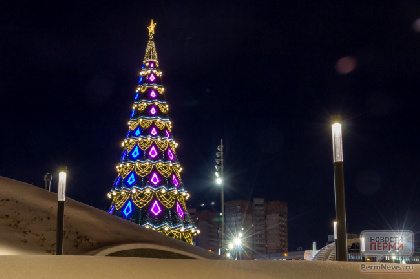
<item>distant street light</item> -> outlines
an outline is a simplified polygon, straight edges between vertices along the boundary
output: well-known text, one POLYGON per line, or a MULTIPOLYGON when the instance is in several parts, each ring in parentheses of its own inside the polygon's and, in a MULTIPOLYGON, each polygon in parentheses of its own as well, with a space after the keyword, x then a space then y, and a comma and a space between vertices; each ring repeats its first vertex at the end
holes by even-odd
POLYGON ((333 155, 334 173, 335 198, 336 214, 337 239, 336 252, 336 261, 347 261, 347 246, 346 223, 345 196, 344 180, 343 165, 343 148, 342 139, 341 120, 341 116, 338 115, 333 117, 332 132, 333 155))
POLYGON ((220 144, 217 148, 218 152, 216 152, 216 158, 215 160, 216 164, 215 169, 216 167, 215 177, 216 175, 216 183, 221 186, 221 209, 222 213, 221 214, 222 218, 221 231, 221 248, 220 250, 223 255, 225 253, 224 248, 224 221, 225 217, 224 210, 224 187, 223 183, 224 175, 224 168, 223 145, 223 141, 221 138, 221 142, 220 144))
POLYGON ((58 194, 58 199, 57 222, 56 245, 56 255, 62 255, 63 253, 63 242, 64 220, 64 209, 65 195, 66 185, 67 167, 61 167, 59 171, 58 194))

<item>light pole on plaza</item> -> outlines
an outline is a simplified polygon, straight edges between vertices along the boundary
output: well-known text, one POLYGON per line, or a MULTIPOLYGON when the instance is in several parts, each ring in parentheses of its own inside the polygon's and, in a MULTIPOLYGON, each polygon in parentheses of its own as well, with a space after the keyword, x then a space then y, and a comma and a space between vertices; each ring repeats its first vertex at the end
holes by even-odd
POLYGON ((56 244, 56 255, 62 255, 63 253, 63 242, 64 220, 64 209, 65 197, 66 185, 67 167, 61 167, 59 171, 58 192, 58 198, 57 221, 56 244))
POLYGON ((216 171, 215 173, 216 177, 216 182, 221 188, 221 211, 222 216, 221 229, 221 255, 225 254, 224 247, 224 221, 225 217, 224 210, 224 168, 223 145, 223 141, 221 138, 221 142, 220 144, 217 148, 218 152, 216 152, 216 160, 215 158, 216 166, 215 165, 216 171))
POLYGON ((332 137, 333 153, 334 175, 335 204, 336 210, 336 224, 337 230, 336 253, 336 261, 347 261, 347 246, 346 223, 345 196, 344 180, 343 165, 343 148, 342 139, 341 118, 340 114, 333 117, 332 126, 332 137))

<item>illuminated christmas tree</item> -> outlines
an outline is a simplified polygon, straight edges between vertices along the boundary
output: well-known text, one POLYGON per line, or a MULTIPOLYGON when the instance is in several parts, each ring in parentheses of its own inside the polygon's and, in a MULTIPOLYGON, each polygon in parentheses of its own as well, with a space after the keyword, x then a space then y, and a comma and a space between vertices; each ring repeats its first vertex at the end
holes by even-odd
POLYGON ((165 100, 164 89, 161 82, 162 73, 159 69, 157 54, 153 37, 156 24, 152 21, 149 30, 149 38, 143 63, 139 76, 138 86, 134 95, 134 104, 128 124, 129 130, 122 144, 123 149, 120 163, 116 166, 118 175, 108 196, 112 201, 110 209, 110 213, 157 231, 192 244, 192 236, 198 233, 193 221, 188 212, 185 201, 190 197, 185 189, 180 174, 182 170, 177 158, 176 151, 177 144, 172 136, 171 123, 168 116, 168 106, 165 100))

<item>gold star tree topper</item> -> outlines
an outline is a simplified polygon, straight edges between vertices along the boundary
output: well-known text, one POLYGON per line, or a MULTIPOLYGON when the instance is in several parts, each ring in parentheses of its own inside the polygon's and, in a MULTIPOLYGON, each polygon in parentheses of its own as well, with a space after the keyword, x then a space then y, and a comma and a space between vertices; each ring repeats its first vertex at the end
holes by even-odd
POLYGON ((155 29, 156 23, 153 23, 153 19, 152 18, 150 26, 147 27, 149 31, 149 37, 152 38, 153 38, 153 36, 155 33, 155 29))

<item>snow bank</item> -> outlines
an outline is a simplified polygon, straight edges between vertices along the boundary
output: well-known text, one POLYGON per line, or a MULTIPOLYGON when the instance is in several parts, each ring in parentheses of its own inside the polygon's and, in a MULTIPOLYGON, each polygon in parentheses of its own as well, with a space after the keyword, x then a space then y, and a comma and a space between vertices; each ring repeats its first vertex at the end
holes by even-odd
POLYGON ((163 278, 167 279, 180 278, 208 279, 213 278, 227 278, 256 279, 274 278, 281 279, 285 278, 306 279, 329 278, 333 279, 378 278, 396 279, 401 278, 407 279, 420 278, 419 266, 415 266, 414 272, 410 274, 360 274, 360 263, 320 262, 296 261, 240 261, 218 260, 181 260, 134 258, 121 258, 94 256, 51 256, 25 255, 23 256, 0 256, 0 278, 14 279, 41 278, 45 279, 54 278, 88 278, 93 279, 116 278, 120 279, 127 278, 163 278))
MULTIPOLYGON (((0 176, 0 255, 45 254, 55 254, 56 230, 57 195, 29 184, 6 178, 0 176)), ((220 257, 205 250, 166 236, 166 235, 153 231, 74 200, 66 197, 64 224, 64 255, 70 255, 93 254, 98 251, 125 244, 140 244, 155 245, 155 247, 169 247, 171 251, 195 255, 200 258, 218 258, 220 257)))

